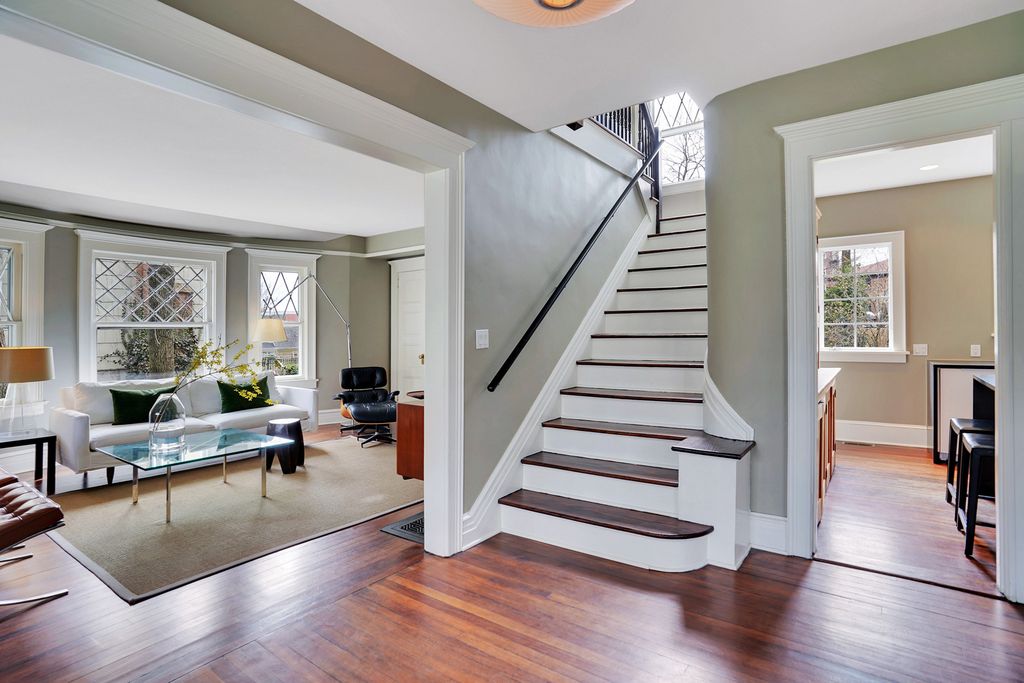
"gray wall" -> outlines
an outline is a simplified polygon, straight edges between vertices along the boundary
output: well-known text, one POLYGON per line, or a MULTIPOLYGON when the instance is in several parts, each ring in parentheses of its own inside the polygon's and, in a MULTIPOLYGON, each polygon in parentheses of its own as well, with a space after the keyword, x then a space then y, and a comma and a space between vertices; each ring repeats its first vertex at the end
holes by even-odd
POLYGON ((822 367, 839 367, 837 419, 927 426, 931 420, 928 404, 928 360, 968 359, 971 344, 980 344, 984 360, 994 359, 993 224, 993 178, 989 176, 821 198, 816 201, 822 214, 818 228, 819 237, 837 237, 895 230, 904 231, 906 312, 906 338, 908 350, 915 344, 929 344, 929 356, 909 356, 906 363, 822 363, 822 367))
POLYGON ((486 107, 290 0, 163 0, 167 4, 473 140, 477 144, 466 155, 466 321, 465 507, 469 508, 490 475, 631 233, 639 224, 642 208, 639 200, 628 202, 524 355, 496 393, 487 393, 485 386, 571 260, 626 182, 621 176, 548 133, 532 133, 486 107), (473 329, 490 328, 491 349, 474 351, 473 329))
POLYGON ((727 400, 754 428, 758 445, 752 454, 752 508, 760 513, 786 514, 786 363, 785 234, 782 142, 772 127, 1013 75, 1024 72, 1024 11, 958 30, 746 86, 718 96, 704 109, 708 156, 707 196, 709 228, 710 371, 727 400))

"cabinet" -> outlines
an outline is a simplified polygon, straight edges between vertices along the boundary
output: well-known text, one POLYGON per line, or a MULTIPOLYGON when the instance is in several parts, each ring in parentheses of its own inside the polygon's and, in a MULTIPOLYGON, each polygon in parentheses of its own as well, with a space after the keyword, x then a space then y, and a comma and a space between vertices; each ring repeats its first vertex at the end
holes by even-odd
POLYGON ((837 392, 835 385, 840 369, 831 368, 818 370, 818 428, 817 451, 818 460, 817 495, 817 522, 821 521, 824 511, 824 499, 837 464, 835 429, 837 392))

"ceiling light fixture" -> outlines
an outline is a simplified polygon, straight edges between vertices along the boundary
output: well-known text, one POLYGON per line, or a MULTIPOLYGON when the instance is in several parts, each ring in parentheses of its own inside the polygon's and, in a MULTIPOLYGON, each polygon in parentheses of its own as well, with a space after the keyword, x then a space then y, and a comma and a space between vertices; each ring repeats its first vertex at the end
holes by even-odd
POLYGON ((919 171, 930 171, 939 168, 939 164, 928 164, 930 165, 925 165, 920 167, 919 171))
POLYGON ((528 26, 547 28, 556 28, 580 25, 604 18, 632 4, 636 0, 473 0, 477 5, 502 19, 528 26))

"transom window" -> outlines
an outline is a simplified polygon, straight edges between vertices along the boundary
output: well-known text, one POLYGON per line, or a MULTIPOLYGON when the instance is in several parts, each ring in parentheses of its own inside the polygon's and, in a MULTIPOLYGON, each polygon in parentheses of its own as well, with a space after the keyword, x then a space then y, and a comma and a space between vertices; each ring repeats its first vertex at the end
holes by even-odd
POLYGON ((903 232, 819 239, 818 259, 819 347, 825 360, 829 360, 828 354, 839 354, 831 360, 880 360, 885 353, 891 354, 890 360, 905 356, 903 296, 903 232))
POLYGON ((220 289, 224 272, 227 247, 179 243, 98 233, 80 230, 80 269, 82 302, 80 312, 80 377, 86 381, 104 381, 147 378, 169 378, 186 368, 201 342, 222 340, 223 293, 220 289))

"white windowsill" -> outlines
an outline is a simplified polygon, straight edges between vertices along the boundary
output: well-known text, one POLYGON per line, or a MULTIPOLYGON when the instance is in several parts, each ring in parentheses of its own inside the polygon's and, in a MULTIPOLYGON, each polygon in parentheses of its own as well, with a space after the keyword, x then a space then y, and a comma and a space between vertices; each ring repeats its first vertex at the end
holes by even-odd
POLYGON ((909 353, 905 351, 882 351, 860 350, 844 350, 840 351, 820 350, 820 361, 828 363, 861 362, 868 363, 906 363, 909 353))
POLYGON ((693 192, 705 191, 705 178, 698 179, 674 183, 670 183, 662 185, 662 195, 666 196, 682 194, 693 192))
POLYGON ((274 377, 277 384, 293 387, 308 388, 312 389, 316 388, 319 380, 316 378, 308 378, 293 376, 282 376, 278 375, 274 377))

